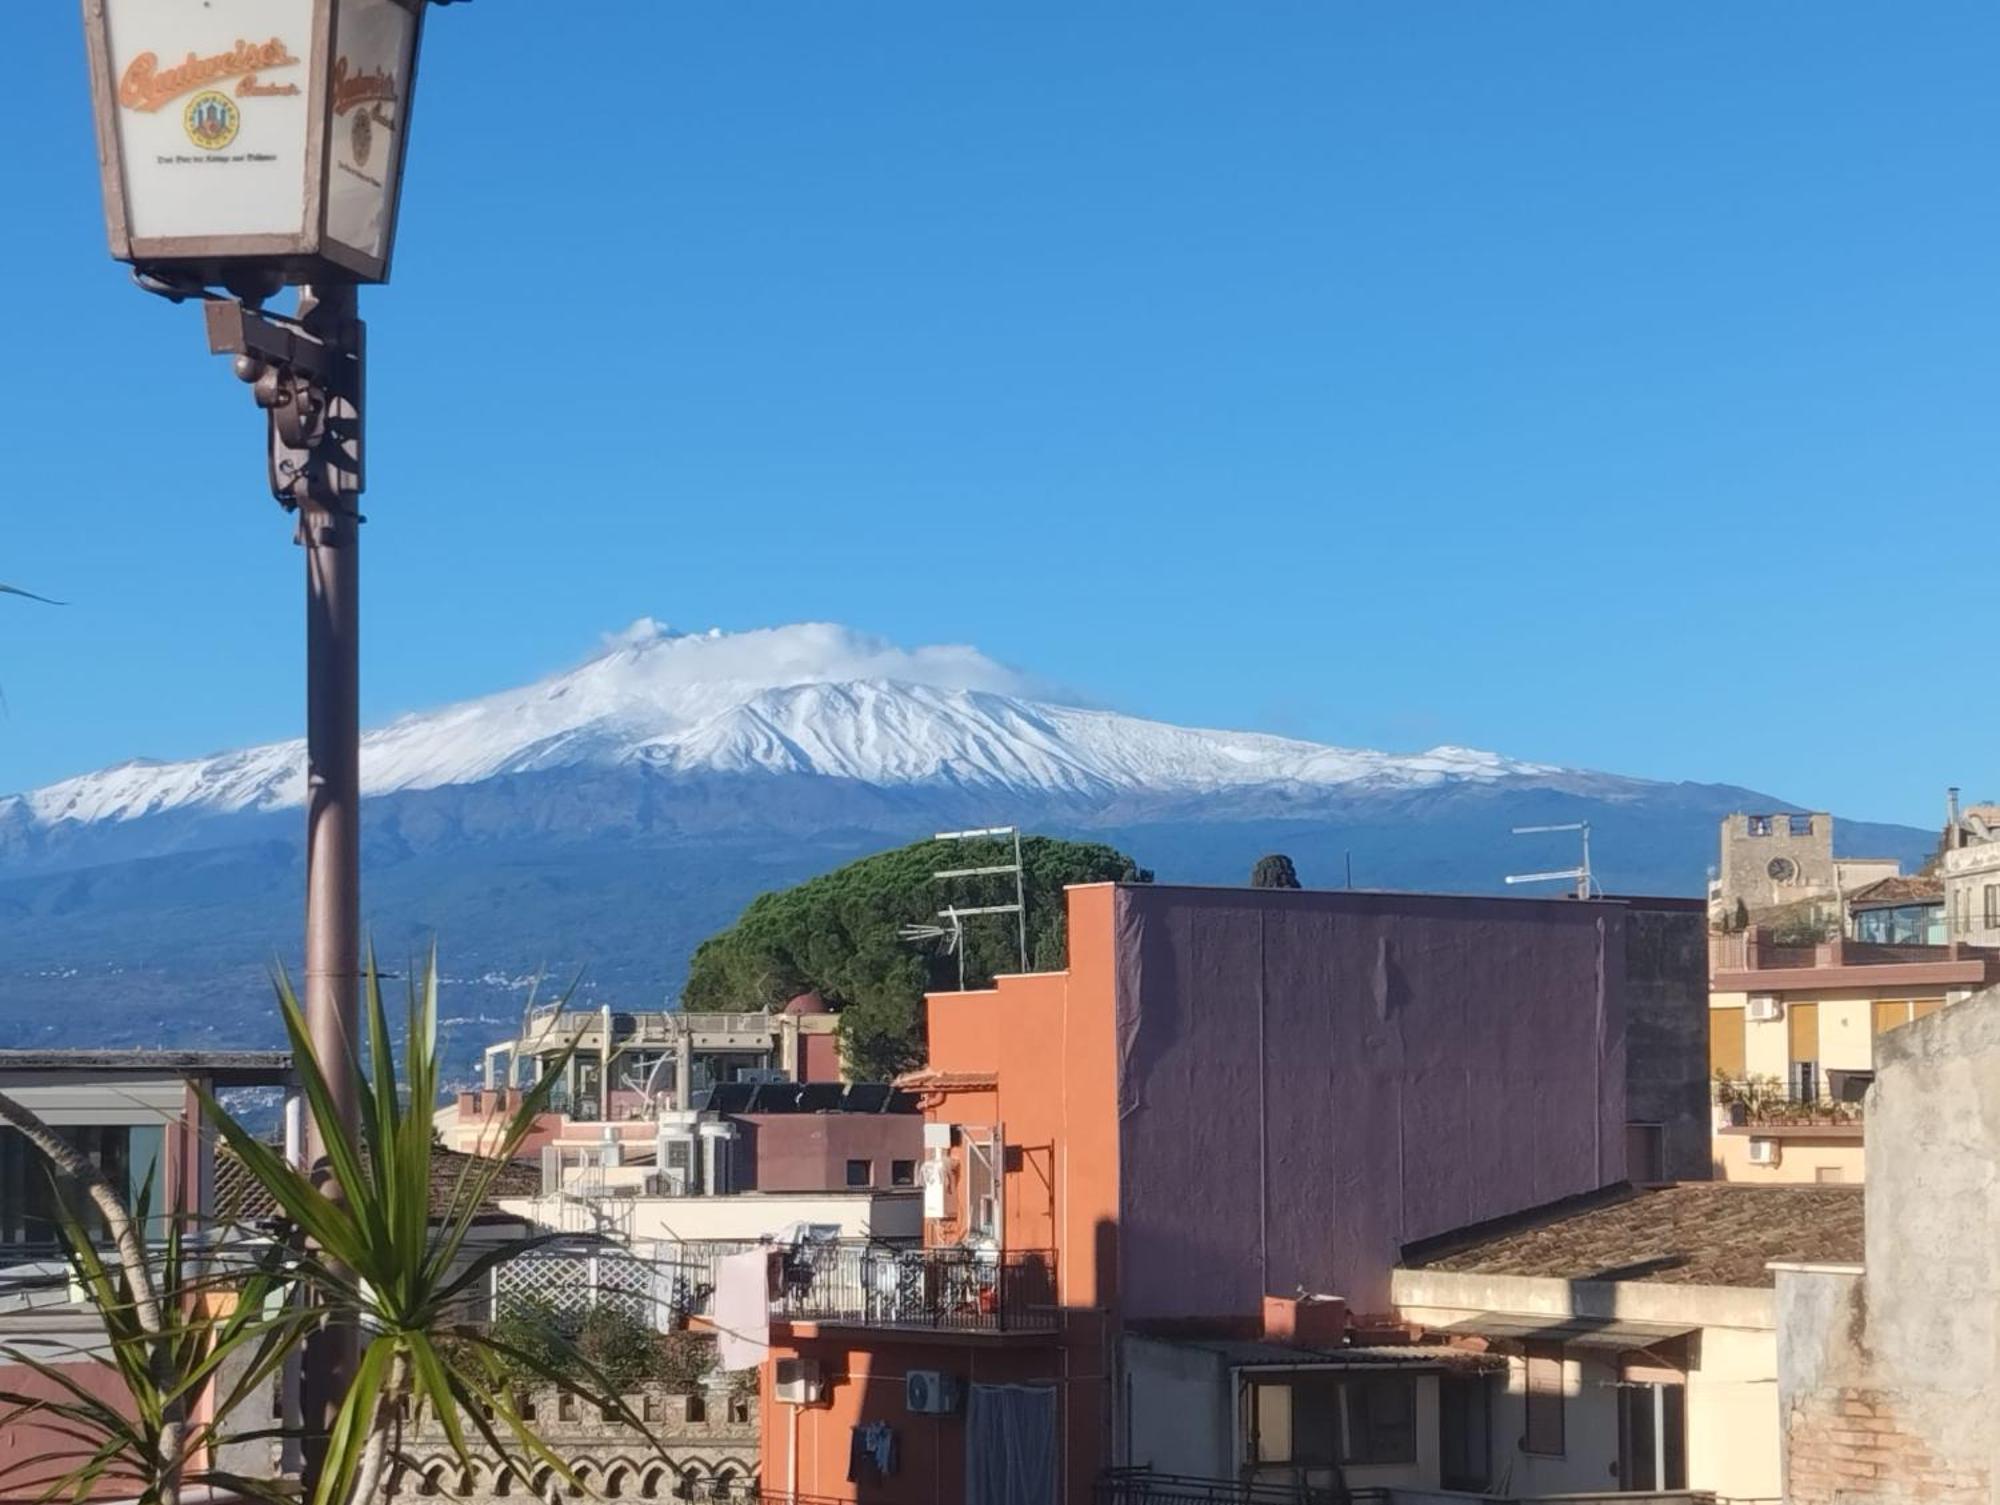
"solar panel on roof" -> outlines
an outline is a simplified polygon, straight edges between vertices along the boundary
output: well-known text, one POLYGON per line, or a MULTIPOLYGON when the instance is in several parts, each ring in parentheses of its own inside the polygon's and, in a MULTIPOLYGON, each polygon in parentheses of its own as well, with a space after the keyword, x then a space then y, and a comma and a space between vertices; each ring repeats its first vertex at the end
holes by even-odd
POLYGON ((921 1111, 920 1101, 917 1094, 908 1091, 895 1090, 892 1095, 885 1111, 897 1113, 917 1113, 921 1111))
POLYGON ((733 1083, 722 1083, 710 1088, 706 1105, 710 1110, 722 1113, 740 1114, 747 1111, 756 1089, 749 1084, 733 1083))
POLYGON ((799 1090, 799 1111, 812 1113, 835 1111, 841 1107, 845 1090, 840 1083, 813 1083, 803 1085, 799 1090))
POLYGON ((848 1111, 866 1113, 879 1113, 885 1110, 892 1089, 885 1083, 861 1083, 848 1086, 845 1097, 845 1106, 848 1111))

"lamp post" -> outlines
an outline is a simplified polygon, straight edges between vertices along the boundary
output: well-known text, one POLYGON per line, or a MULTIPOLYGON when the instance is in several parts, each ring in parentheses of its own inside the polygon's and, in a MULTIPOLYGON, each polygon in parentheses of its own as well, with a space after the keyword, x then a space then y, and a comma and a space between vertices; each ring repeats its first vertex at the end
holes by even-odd
MULTIPOLYGON (((236 372, 268 415, 268 468, 271 493, 294 519, 307 570, 307 895, 305 925, 305 1003, 311 1037, 350 1136, 358 1125, 351 1066, 358 1037, 359 882, 358 669, 360 497, 364 488, 365 330, 358 316, 357 286, 386 281, 393 252, 425 0, 83 0, 110 252, 151 292, 205 301, 210 351, 234 355, 236 372), (300 287, 294 313, 267 312, 263 303, 288 284, 300 287)), ((308 1489, 356 1358, 352 1325, 328 1323, 308 1344, 303 1368, 308 1489)), ((309 1128, 305 1160, 323 1167, 326 1148, 309 1128)))

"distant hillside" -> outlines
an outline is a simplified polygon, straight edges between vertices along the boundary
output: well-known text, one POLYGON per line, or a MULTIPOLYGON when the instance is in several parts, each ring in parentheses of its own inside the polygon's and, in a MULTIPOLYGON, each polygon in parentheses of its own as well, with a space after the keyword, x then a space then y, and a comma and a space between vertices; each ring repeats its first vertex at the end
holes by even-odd
MULTIPOLYGON (((904 650, 830 626, 685 638, 642 624, 573 672, 509 693, 401 720, 367 737, 364 905, 379 947, 393 959, 439 934, 460 1061, 516 1022, 529 978, 586 970, 582 994, 649 1006, 678 995, 693 946, 729 923, 753 897, 941 828, 1016 822, 1032 832, 1110 843, 1167 881, 1242 883, 1261 853, 1290 852, 1307 886, 1368 886, 1493 892, 1506 872, 1568 864, 1566 837, 1512 838, 1512 825, 1590 819, 1600 879, 1611 892, 1701 893, 1724 813, 1789 805, 1731 786, 1659 783, 1537 765, 1452 747, 1406 758, 1244 733, 1189 730, 1040 699, 1032 683, 968 649, 904 650)), ((0 1044, 267 1042, 276 1038, 265 976, 273 961, 295 962, 301 913, 297 746, 275 746, 181 764, 131 764, 0 801, 0 1044)), ((1841 825, 1841 849, 1922 860, 1936 836, 1911 828, 1841 825)))

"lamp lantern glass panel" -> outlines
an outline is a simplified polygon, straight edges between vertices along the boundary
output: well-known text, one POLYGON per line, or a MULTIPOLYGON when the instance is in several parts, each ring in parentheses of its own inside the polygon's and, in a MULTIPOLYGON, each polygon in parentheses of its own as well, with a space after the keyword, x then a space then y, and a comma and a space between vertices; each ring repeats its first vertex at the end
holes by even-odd
POLYGON ((424 0, 83 0, 112 255, 142 267, 226 283, 245 276, 297 281, 376 282, 386 280, 392 250, 424 0))

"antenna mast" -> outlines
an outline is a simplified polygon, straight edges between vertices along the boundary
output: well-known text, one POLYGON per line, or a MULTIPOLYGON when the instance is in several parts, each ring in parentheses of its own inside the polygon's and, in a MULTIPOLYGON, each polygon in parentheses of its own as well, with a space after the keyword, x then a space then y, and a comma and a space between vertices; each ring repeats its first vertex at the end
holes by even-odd
POLYGON ((966 917, 988 914, 1012 914, 1016 916, 1019 968, 1022 973, 1028 972, 1025 884, 1021 834, 1017 825, 936 833, 934 840, 955 842, 973 840, 1011 838, 1013 858, 1011 863, 944 870, 932 874, 935 881, 946 881, 991 876, 1013 876, 1016 893, 1015 903, 968 907, 948 906, 937 913, 959 932, 961 987, 963 982, 962 920, 966 917))
POLYGON ((1505 876, 1506 885, 1561 881, 1576 883, 1576 898, 1585 899, 1601 895, 1601 889, 1596 883, 1591 870, 1590 831, 1590 822, 1540 825, 1511 828, 1514 835, 1578 832, 1581 837, 1581 861, 1575 868, 1505 876))

